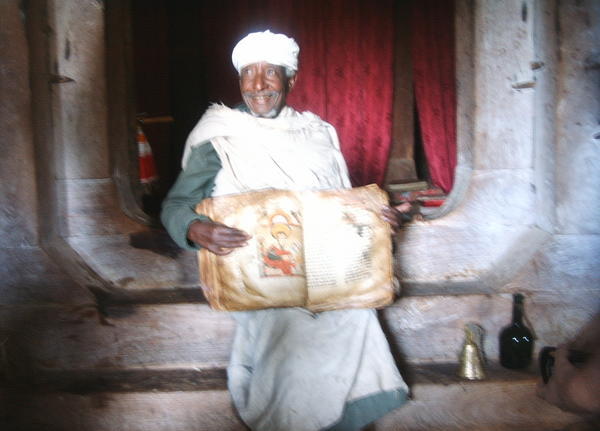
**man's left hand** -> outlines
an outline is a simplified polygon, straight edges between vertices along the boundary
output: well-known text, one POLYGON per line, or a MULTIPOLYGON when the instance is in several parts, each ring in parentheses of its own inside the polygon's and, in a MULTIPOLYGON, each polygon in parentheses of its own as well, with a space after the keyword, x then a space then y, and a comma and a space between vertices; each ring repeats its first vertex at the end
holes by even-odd
POLYGON ((411 211, 412 207, 410 203, 406 202, 397 206, 384 206, 381 212, 381 216, 383 220, 389 223, 395 232, 399 230, 402 225, 412 219, 411 211))

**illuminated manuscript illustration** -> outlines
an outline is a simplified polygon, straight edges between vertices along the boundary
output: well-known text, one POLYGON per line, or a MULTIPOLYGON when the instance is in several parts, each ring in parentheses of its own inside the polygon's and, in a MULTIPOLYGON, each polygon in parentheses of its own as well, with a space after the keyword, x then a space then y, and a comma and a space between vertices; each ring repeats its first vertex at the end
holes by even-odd
POLYGON ((236 249, 226 256, 217 256, 205 250, 199 252, 200 275, 204 293, 213 308, 223 310, 240 310, 279 307, 304 307, 315 312, 343 308, 379 307, 390 303, 394 299, 390 226, 380 218, 381 207, 387 203, 387 195, 375 185, 351 189, 308 192, 273 190, 224 196, 204 200, 197 207, 197 212, 209 216, 212 220, 243 230, 252 236, 247 246, 236 249))
POLYGON ((304 270, 301 223, 296 213, 289 214, 280 210, 278 210, 273 213, 264 213, 259 223, 260 228, 256 233, 256 239, 258 244, 260 256, 262 257, 261 274, 266 277, 275 276, 291 276, 295 275, 304 276, 304 270))

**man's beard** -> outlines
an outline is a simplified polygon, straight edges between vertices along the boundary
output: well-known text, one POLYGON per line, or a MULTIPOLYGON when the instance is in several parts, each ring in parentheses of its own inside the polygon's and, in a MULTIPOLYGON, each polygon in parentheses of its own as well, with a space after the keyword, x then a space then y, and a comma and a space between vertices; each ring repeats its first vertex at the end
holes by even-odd
POLYGON ((274 118, 278 115, 281 108, 276 105, 269 111, 263 114, 259 114, 252 111, 251 104, 246 100, 251 100, 256 97, 267 97, 271 99, 276 101, 282 96, 281 92, 273 91, 260 91, 256 92, 244 92, 243 95, 244 100, 250 111, 253 116, 257 117, 270 118, 274 118))

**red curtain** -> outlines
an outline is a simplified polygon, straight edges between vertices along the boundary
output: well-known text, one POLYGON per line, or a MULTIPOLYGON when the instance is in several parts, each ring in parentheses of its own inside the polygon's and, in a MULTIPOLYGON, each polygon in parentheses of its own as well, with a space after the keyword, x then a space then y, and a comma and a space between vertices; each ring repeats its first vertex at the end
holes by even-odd
POLYGON ((214 58, 220 66, 212 71, 206 71, 208 95, 211 101, 234 103, 240 99, 229 56, 234 45, 246 33, 267 29, 294 37, 300 46, 300 70, 296 86, 289 99, 289 104, 299 110, 311 110, 335 126, 339 135, 343 154, 348 164, 353 185, 357 186, 374 182, 382 184, 391 145, 393 80, 393 0, 364 1, 360 0, 307 0, 303 1, 285 0, 222 0, 218 2, 202 2, 201 21, 197 31, 202 32, 198 45, 208 58, 214 58))
POLYGON ((456 163, 456 104, 454 46, 454 1, 420 0, 412 2, 411 31, 411 46, 413 66, 415 96, 420 124, 424 150, 432 183, 447 192, 452 188, 456 163))
POLYGON ((348 165, 352 182, 356 186, 371 183, 383 183, 391 145, 393 86, 393 1, 334 0, 327 2, 302 2, 305 8, 303 15, 307 18, 297 22, 296 35, 301 48, 299 80, 296 89, 290 94, 290 104, 298 109, 309 109, 334 125, 338 132, 343 153, 348 165))

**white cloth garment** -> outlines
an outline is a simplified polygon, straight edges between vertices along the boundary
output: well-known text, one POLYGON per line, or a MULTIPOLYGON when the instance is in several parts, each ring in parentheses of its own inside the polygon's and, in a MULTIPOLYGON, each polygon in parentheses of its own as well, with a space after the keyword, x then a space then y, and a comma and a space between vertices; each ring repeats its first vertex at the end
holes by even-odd
POLYGON ((346 166, 339 148, 338 138, 334 128, 310 112, 300 113, 289 107, 284 107, 275 119, 258 118, 246 113, 228 108, 222 105, 212 105, 192 131, 186 143, 183 159, 184 169, 192 147, 211 141, 221 160, 223 167, 216 179, 216 185, 213 196, 270 188, 297 190, 310 190, 344 188, 350 187, 346 166))
MULTIPOLYGON (((231 313, 238 323, 228 373, 228 384, 234 403, 244 421, 255 431, 315 431, 331 426, 340 419, 346 402, 360 399, 383 391, 408 390, 397 369, 374 310, 368 309, 340 310, 315 314, 299 308, 288 308, 231 313)), ((267 188, 311 190, 350 187, 346 166, 340 151, 337 136, 332 126, 310 113, 300 113, 286 106, 276 119, 264 119, 214 104, 192 132, 186 144, 184 166, 191 148, 210 140, 218 153, 222 163, 222 169, 217 176, 213 196, 267 188)))
POLYGON ((232 61, 235 68, 240 74, 242 67, 250 64, 264 61, 276 65, 283 66, 294 71, 298 70, 298 61, 299 47, 293 38, 290 38, 282 34, 277 34, 267 31, 251 33, 239 41, 234 48, 232 52, 232 61))

